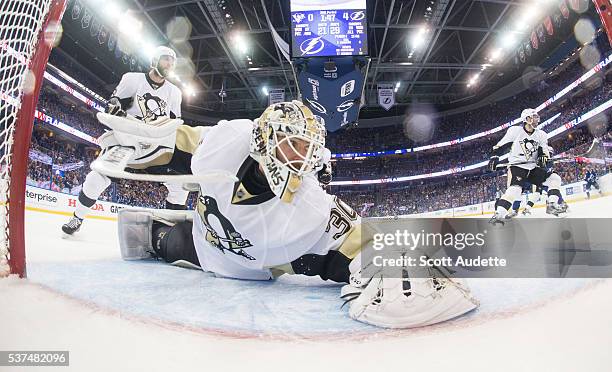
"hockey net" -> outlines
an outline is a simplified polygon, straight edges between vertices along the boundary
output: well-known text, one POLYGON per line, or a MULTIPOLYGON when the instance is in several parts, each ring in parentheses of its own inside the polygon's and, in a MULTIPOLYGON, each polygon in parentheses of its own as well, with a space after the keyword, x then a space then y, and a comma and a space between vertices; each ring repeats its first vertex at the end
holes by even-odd
POLYGON ((33 117, 45 67, 51 49, 59 34, 61 17, 65 9, 66 0, 0 0, 0 7, 0 227, 3 231, 0 235, 0 277, 10 272, 25 277, 25 250, 24 227, 25 187, 30 140, 33 126, 33 117))

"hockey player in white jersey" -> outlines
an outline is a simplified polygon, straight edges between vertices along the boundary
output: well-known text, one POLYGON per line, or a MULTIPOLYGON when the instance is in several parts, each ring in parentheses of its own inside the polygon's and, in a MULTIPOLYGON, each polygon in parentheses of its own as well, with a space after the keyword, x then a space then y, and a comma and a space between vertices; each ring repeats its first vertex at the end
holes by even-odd
POLYGON ((283 274, 303 274, 346 284, 341 293, 349 304, 349 315, 354 319, 379 326, 399 328, 416 327, 440 322, 463 314, 475 308, 477 303, 464 283, 458 280, 442 278, 410 278, 391 278, 379 273, 374 276, 361 277, 361 252, 371 246, 363 239, 364 229, 360 216, 340 199, 324 192, 316 175, 323 167, 322 162, 325 150, 325 130, 323 125, 304 104, 298 101, 273 104, 256 121, 244 120, 222 121, 214 127, 202 128, 199 140, 194 142, 191 170, 194 176, 217 170, 224 170, 236 175, 237 182, 201 182, 196 212, 122 210, 119 215, 119 240, 123 259, 139 259, 155 257, 177 265, 199 268, 221 277, 255 280, 269 280, 283 274))
MULTIPOLYGON (((151 69, 146 73, 137 73, 131 72, 124 74, 108 102, 107 113, 124 117, 129 116, 146 123, 153 123, 161 117, 180 118, 182 97, 180 89, 166 79, 175 66, 176 54, 172 49, 161 46, 156 49, 151 65, 151 69)), ((92 170, 87 175, 78 198, 77 205, 72 218, 62 226, 63 232, 71 235, 80 229, 84 219, 101 194, 106 190, 111 183, 111 179, 97 172, 92 170)), ((182 184, 165 184, 168 190, 168 195, 166 199, 166 207, 172 209, 184 209, 189 192, 182 189, 182 184)), ((108 131, 97 140, 104 151, 118 144, 112 131, 108 131)), ((138 164, 146 165, 149 159, 146 157, 139 160, 138 164)), ((169 150, 161 149, 156 156, 169 150)))
POLYGON ((527 182, 534 185, 548 187, 547 213, 557 215, 565 211, 563 206, 559 204, 561 180, 560 176, 555 173, 549 173, 546 169, 551 159, 548 143, 547 134, 543 131, 537 128, 540 118, 535 109, 524 109, 521 114, 522 124, 510 127, 504 136, 493 148, 493 153, 489 162, 489 169, 495 172, 499 163, 500 157, 510 146, 510 153, 508 159, 508 188, 496 204, 496 210, 490 222, 494 224, 502 223, 515 200, 520 199, 523 184, 527 182))

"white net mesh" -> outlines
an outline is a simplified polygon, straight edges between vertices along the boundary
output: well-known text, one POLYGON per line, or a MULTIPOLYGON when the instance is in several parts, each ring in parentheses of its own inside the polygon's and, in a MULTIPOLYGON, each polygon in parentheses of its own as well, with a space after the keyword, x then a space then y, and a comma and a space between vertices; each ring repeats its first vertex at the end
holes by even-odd
MULTIPOLYGON (((23 94, 34 88, 33 75, 29 69, 38 41, 43 37, 41 31, 45 18, 49 12, 53 0, 0 0, 0 204, 0 229, 0 275, 9 271, 8 260, 10 256, 8 209, 9 190, 11 179, 11 156, 14 134, 16 129, 18 114, 21 108, 23 94)), ((24 249, 24 247, 13 247, 13 249, 24 249)))

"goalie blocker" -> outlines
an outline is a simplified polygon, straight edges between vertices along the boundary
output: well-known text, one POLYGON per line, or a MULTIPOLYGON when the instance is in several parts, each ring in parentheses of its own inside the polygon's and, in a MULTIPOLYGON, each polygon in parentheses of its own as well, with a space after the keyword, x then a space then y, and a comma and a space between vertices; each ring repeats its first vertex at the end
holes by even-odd
POLYGON ((116 178, 155 182, 180 183, 197 183, 204 180, 211 182, 225 182, 237 180, 234 176, 225 171, 212 171, 193 176, 190 169, 191 154, 200 142, 200 137, 208 128, 200 127, 195 128, 183 125, 183 120, 161 117, 148 123, 144 123, 131 117, 121 117, 103 113, 97 113, 97 119, 112 130, 99 138, 100 146, 106 150, 91 164, 91 169, 110 178, 116 178), (150 174, 127 172, 128 169, 145 170, 150 174), (174 154, 178 148, 180 154, 174 154))

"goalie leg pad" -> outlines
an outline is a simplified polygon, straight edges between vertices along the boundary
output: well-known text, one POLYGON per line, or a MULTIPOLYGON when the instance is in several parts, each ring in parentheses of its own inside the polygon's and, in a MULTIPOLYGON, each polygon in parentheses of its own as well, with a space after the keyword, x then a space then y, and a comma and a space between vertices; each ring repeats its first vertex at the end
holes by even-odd
POLYGON ((200 268, 200 264, 197 255, 192 235, 193 221, 184 221, 178 223, 164 231, 162 236, 157 246, 156 253, 167 262, 179 266, 195 268, 200 268))
POLYGON ((132 209, 124 209, 118 212, 118 235, 121 255, 124 260, 135 260, 151 258, 156 256, 153 238, 153 226, 154 222, 159 222, 169 226, 173 226, 177 223, 191 220, 193 211, 172 211, 160 210, 155 212, 132 209))

